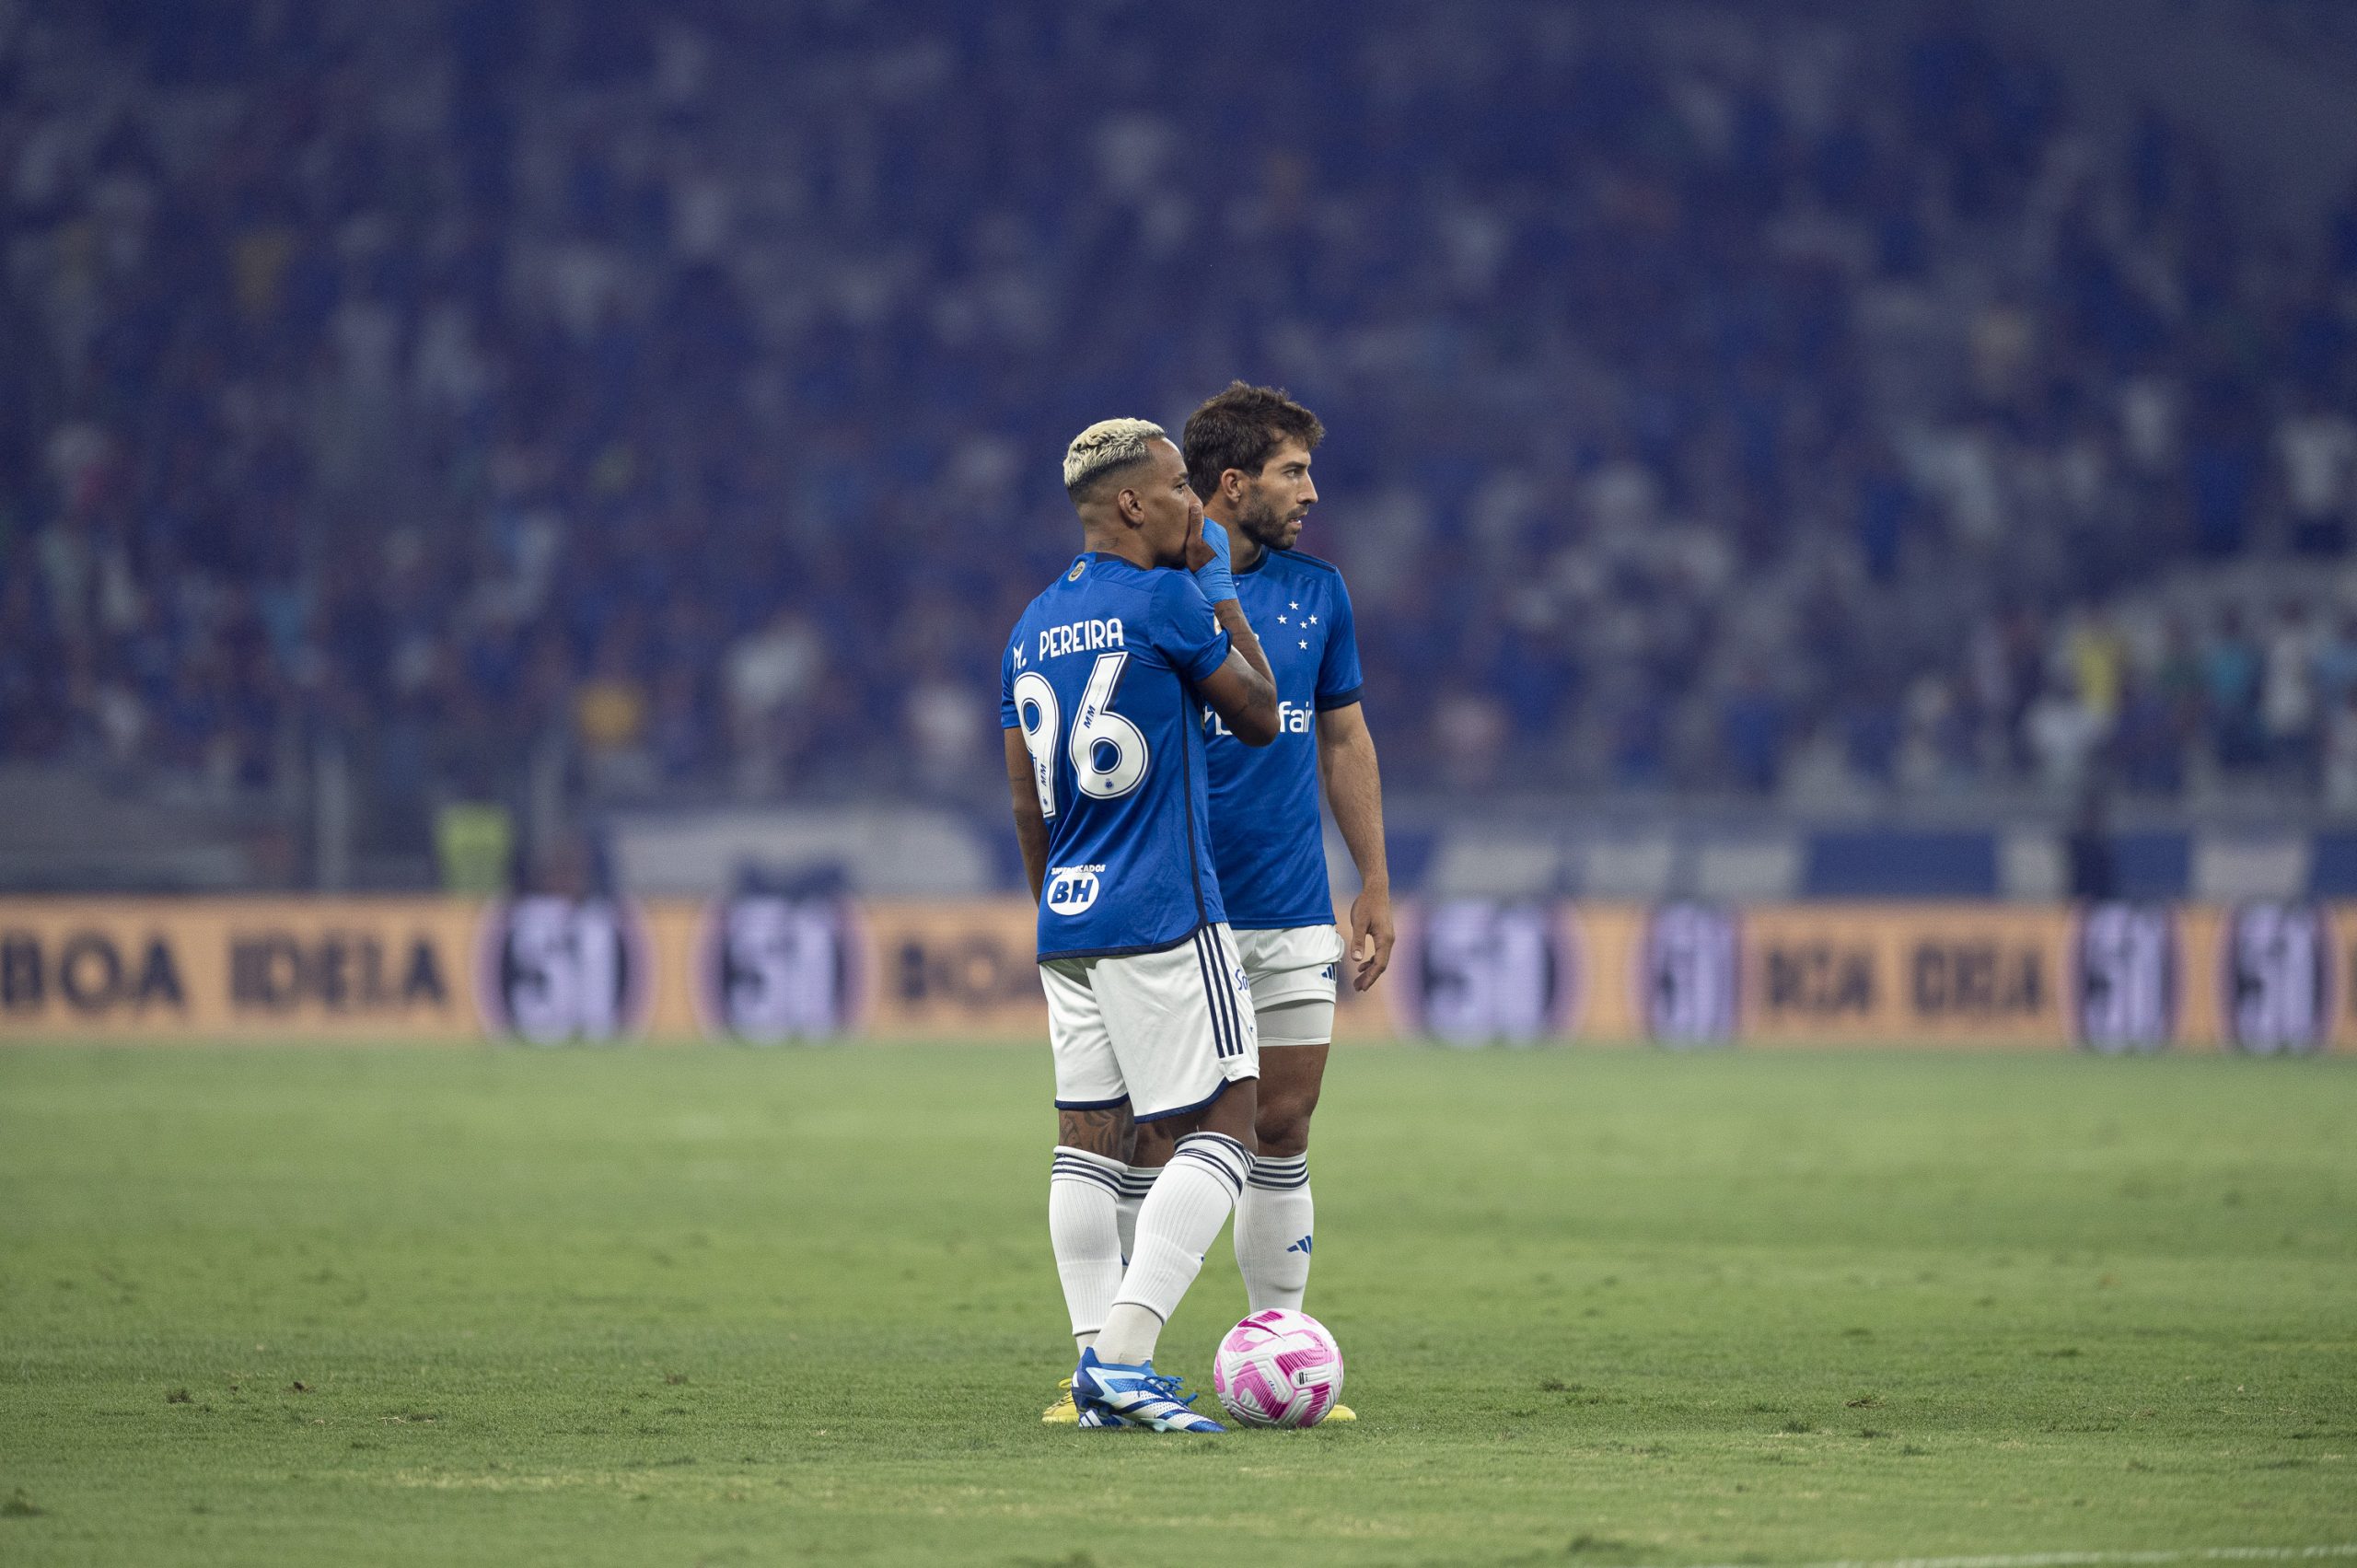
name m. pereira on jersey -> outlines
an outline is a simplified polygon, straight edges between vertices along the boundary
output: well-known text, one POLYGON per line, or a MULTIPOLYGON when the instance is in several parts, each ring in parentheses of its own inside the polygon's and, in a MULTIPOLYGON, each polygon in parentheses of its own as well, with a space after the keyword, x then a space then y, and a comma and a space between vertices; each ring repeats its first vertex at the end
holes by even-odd
POLYGON ((1043 660, 1073 654, 1126 647, 1123 622, 1119 617, 1079 621, 1043 628, 1039 632, 1039 657, 1043 660))

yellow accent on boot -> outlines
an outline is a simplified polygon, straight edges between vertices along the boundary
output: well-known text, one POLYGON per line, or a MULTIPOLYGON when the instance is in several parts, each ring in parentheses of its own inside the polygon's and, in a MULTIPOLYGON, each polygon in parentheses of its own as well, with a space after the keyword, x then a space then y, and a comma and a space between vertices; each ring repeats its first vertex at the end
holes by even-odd
POLYGON ((1354 1423, 1358 1418, 1353 1409, 1345 1404, 1337 1403, 1323 1419, 1321 1423, 1354 1423))
POLYGON ((1060 1382, 1061 1394, 1058 1400, 1044 1411, 1041 1420, 1044 1424, 1077 1424, 1078 1411, 1073 1397, 1073 1378, 1067 1377, 1060 1382))

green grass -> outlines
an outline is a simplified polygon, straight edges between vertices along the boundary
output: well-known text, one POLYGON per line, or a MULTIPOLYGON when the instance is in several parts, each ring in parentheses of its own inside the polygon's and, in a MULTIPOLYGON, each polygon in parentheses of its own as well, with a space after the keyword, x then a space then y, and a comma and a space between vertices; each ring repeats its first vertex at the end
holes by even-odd
MULTIPOLYGON (((1504 1562, 1678 1564, 2357 1541, 2357 1073, 2348 1062, 1353 1051, 1337 1057, 1314 1160, 1322 1222, 1310 1303, 1344 1343, 1357 1426, 1193 1440, 1042 1428, 1037 1418, 1067 1359, 1042 1214, 1051 1120, 1042 1051, 944 1049, 679 1052, 0 1051, 0 1562, 16 1563, 1504 1562)), ((1164 1343, 1191 1380, 1242 1298, 1224 1241, 1164 1343)))

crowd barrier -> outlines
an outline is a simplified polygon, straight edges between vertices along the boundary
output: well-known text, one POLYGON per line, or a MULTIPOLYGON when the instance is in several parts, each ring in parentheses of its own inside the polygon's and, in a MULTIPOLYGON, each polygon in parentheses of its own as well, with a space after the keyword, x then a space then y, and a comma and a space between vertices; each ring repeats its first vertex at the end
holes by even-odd
MULTIPOLYGON (((717 900, 528 898, 492 903, 437 899, 0 900, 0 1040, 359 1040, 425 1042, 731 1040, 764 1043, 846 1036, 933 1040, 1044 1035, 1046 1015, 1032 960, 1033 911, 1020 898, 923 902, 744 897, 717 900)), ((1337 1040, 1422 1036, 1461 1044, 1565 1040, 1684 1048, 1818 1046, 2235 1051, 2265 1055, 2357 1049, 2357 903, 2031 905, 1996 902, 1797 902, 1739 907, 1463 900, 1405 908, 1391 974, 1366 997, 1344 991, 1337 1040)))

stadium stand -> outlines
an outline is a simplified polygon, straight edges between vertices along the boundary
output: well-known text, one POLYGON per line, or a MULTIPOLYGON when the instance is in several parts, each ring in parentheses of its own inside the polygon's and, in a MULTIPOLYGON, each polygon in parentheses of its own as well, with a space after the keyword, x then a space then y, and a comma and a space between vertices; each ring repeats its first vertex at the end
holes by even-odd
MULTIPOLYGON (((1288 385, 1330 428, 1309 545, 1350 571, 1387 773, 1414 796, 1758 802, 1790 818, 2027 801, 2061 821, 2093 788, 2171 809, 2357 814, 2357 598, 2345 573, 2357 468, 2357 197, 2295 223, 2239 206, 2200 134, 2154 109, 2118 138, 2084 124, 2057 65, 1952 18, 1889 37, 1769 6, 1596 7, 1367 6, 1346 39, 1299 15, 1063 5, 253 6, 118 3, 16 8, 0 37, 0 796, 55 803, 63 777, 212 815, 261 850, 215 877, 331 882, 421 876, 444 803, 509 800, 537 830, 613 807, 893 801, 995 810, 989 676, 1004 626, 1069 548, 1054 460, 1070 431, 1112 409, 1171 420, 1234 374, 1288 385), (1320 107, 1202 110, 1238 52, 1279 61, 1320 107), (324 819, 361 858, 321 865, 324 819)), ((1884 862, 1782 821, 1782 878, 1851 889, 1884 862)), ((2004 891, 2004 854, 1986 824, 1924 844, 1954 888, 2004 891)), ((2254 36, 2350 47, 2335 6, 2256 6, 2254 36)))

